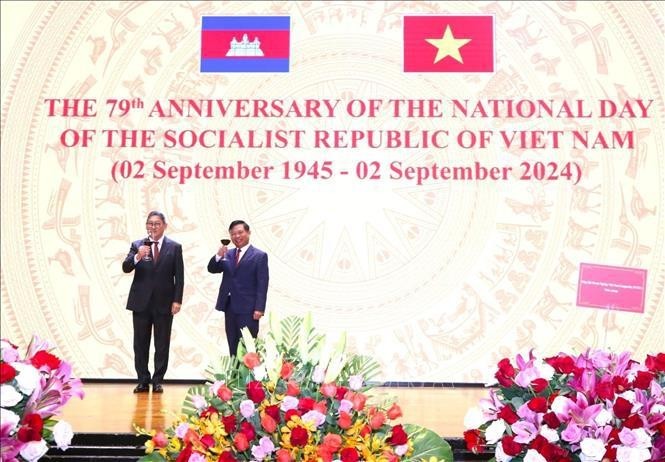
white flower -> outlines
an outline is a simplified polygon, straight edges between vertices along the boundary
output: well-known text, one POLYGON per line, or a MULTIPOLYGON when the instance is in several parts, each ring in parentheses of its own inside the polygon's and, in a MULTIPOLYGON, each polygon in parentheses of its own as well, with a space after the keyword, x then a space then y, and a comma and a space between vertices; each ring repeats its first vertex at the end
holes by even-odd
POLYGON ((505 433, 506 427, 505 421, 503 419, 499 419, 492 422, 487 428, 485 434, 486 439, 488 444, 495 444, 503 435, 505 433))
POLYGON ((565 396, 558 395, 552 402, 550 407, 554 413, 558 416, 567 414, 566 410, 567 406, 570 401, 569 398, 563 397, 565 396))
POLYGON ((618 436, 621 442, 625 445, 632 448, 642 449, 646 449, 652 446, 651 437, 647 433, 644 428, 639 428, 632 430, 624 427, 620 432, 618 436))
POLYGON ((656 404, 652 406, 651 410, 651 414, 665 414, 665 405, 660 404, 656 404))
POLYGON ((529 449, 526 453, 524 458, 524 462, 546 462, 546 460, 537 450, 533 449, 529 449))
POLYGON ((262 363, 253 368, 253 374, 255 378, 256 379, 254 380, 261 381, 266 378, 267 374, 266 366, 262 363))
POLYGON ((297 409, 298 405, 299 405, 299 401, 297 398, 290 396, 285 396, 280 406, 280 409, 285 412, 292 409, 297 409))
POLYGON ((512 458, 512 456, 507 455, 503 450, 502 444, 500 443, 496 445, 495 456, 495 458, 497 462, 509 462, 512 458))
POLYGON ((0 405, 3 407, 12 407, 19 403, 24 397, 19 393, 16 390, 13 386, 4 384, 0 386, 0 405))
POLYGON ((617 395, 625 399, 631 403, 635 403, 636 397, 636 392, 632 390, 628 390, 624 392, 617 395))
POLYGON ((580 444, 581 452, 582 450, 581 459, 583 462, 600 461, 605 453, 606 452, 605 445, 603 441, 599 439, 588 438, 584 438, 580 444))
POLYGON ((64 451, 70 446, 73 435, 73 431, 71 425, 65 421, 62 420, 57 422, 53 429, 53 436, 56 444, 58 448, 64 451))
POLYGON ((464 425, 465 429, 475 429, 481 426, 487 420, 484 415, 482 411, 479 407, 476 406, 469 408, 465 415, 464 420, 464 425))
POLYGON ((12 363, 19 360, 19 354, 16 348, 5 340, 0 340, 0 350, 1 358, 4 362, 8 363, 12 363))
POLYGON ((20 454, 26 461, 30 462, 38 460, 48 452, 48 447, 45 441, 43 439, 39 441, 32 441, 25 444, 21 450, 20 454))
POLYGON ((218 381, 216 381, 210 386, 210 390, 213 396, 217 396, 218 391, 221 386, 224 385, 225 382, 222 380, 218 381))
POLYGON ((200 395, 193 395, 191 399, 194 406, 197 410, 200 410, 207 406, 207 403, 204 397, 200 395))
POLYGON ((323 382, 325 375, 325 370, 319 365, 317 365, 314 369, 312 376, 312 381, 319 384, 323 382))
MULTIPOLYGON (((9 434, 11 434, 18 424, 21 418, 15 413, 7 409, 0 408, 0 426, 4 426, 9 425, 9 434)), ((4 392, 2 392, 3 397, 4 399, 4 392)))
POLYGON ((21 363, 13 363, 12 365, 18 373, 16 380, 19 388, 22 393, 26 395, 31 395, 35 388, 39 385, 41 376, 38 370, 29 364, 21 363))
POLYGON ((541 377, 548 381, 551 380, 555 373, 554 368, 547 363, 541 360, 536 360, 534 365, 539 371, 541 377))
POLYGON ((349 388, 353 390, 358 390, 362 388, 363 382, 363 377, 358 375, 351 375, 348 380, 349 384, 349 388))
POLYGON ((403 444, 405 445, 400 445, 395 447, 395 454, 401 457, 402 456, 407 453, 408 449, 408 444, 403 444))
POLYGON ((607 410, 608 409, 603 408, 597 415, 594 419, 595 423, 600 427, 604 426, 610 423, 613 417, 612 413, 607 410))
POLYGON ((560 440, 557 430, 551 428, 545 425, 540 428, 539 433, 551 443, 554 443, 560 440))
POLYGON ((633 448, 625 446, 618 446, 616 456, 618 462, 643 462, 649 460, 651 457, 650 451, 646 449, 633 448))

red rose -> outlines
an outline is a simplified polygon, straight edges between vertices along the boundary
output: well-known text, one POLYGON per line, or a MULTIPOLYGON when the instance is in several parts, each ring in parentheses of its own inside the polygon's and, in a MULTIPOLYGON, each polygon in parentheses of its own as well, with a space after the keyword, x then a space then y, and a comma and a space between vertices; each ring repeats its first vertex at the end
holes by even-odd
POLYGON ((270 405, 272 406, 267 406, 265 409, 265 413, 272 417, 276 422, 279 422, 280 418, 280 413, 279 406, 277 405, 270 405))
POLYGON ((202 411, 200 416, 204 418, 209 417, 213 414, 218 414, 218 410, 213 406, 209 406, 209 407, 202 411))
POLYGON ((30 360, 33 366, 38 369, 45 365, 49 367, 52 370, 57 369, 62 361, 59 358, 44 350, 40 350, 30 360))
POLYGON ((407 443, 408 439, 408 436, 404 430, 402 425, 393 426, 391 436, 387 439, 388 443, 394 446, 399 446, 407 443))
POLYGON ((180 452, 176 460, 176 462, 187 462, 191 456, 192 454, 192 448, 191 444, 187 444, 184 449, 180 452))
POLYGON ((261 361, 257 353, 253 352, 250 352, 245 354, 243 358, 243 362, 247 368, 252 369, 253 369, 260 364, 261 364, 261 361))
POLYGON ((336 396, 337 388, 335 384, 333 383, 330 383, 326 384, 322 384, 320 388, 321 394, 327 398, 331 398, 336 396))
POLYGON ((309 397, 304 397, 299 400, 298 407, 298 409, 302 411, 309 411, 313 410, 315 402, 315 400, 309 397))
POLYGON ((565 374, 569 374, 575 371, 575 364, 573 358, 564 354, 560 353, 558 356, 547 358, 544 361, 554 368, 556 372, 565 374))
POLYGON ((284 449, 278 449, 276 453, 276 462, 292 462, 293 460, 288 450, 284 449))
POLYGON ((650 385, 654 378, 654 374, 650 372, 642 371, 638 371, 637 375, 633 383, 634 387, 640 389, 647 390, 650 386, 650 385))
POLYGON ((561 423, 557 416, 552 412, 548 412, 550 413, 546 413, 543 417, 543 422, 550 428, 554 429, 558 429, 561 423))
POLYGON ((248 441, 252 441, 255 437, 256 436, 256 432, 253 426, 250 422, 244 421, 240 423, 240 430, 238 431, 246 436, 248 441))
POLYGON ((351 417, 348 413, 344 412, 340 412, 340 415, 338 421, 338 426, 343 429, 347 429, 351 426, 352 422, 351 417))
POLYGON ((497 415, 506 422, 510 425, 516 423, 519 419, 518 415, 515 412, 510 405, 507 405, 502 408, 497 415))
POLYGON ((269 433, 273 433, 277 428, 277 422, 271 416, 266 413, 264 413, 261 417, 261 425, 264 430, 269 433))
POLYGON ((200 442, 207 448, 213 447, 215 444, 215 440, 213 436, 208 434, 201 437, 200 442))
POLYGON ((249 399, 258 404, 265 398, 265 393, 262 386, 261 382, 257 381, 250 381, 246 387, 246 392, 249 399))
POLYGON ((542 378, 540 378, 533 380, 530 384, 535 393, 539 393, 546 389, 549 384, 548 381, 542 378))
POLYGON ((498 363, 498 371, 495 373, 495 377, 501 385, 505 387, 509 387, 513 385, 513 380, 512 380, 515 376, 515 369, 511 364, 509 359, 505 358, 498 363))
POLYGON ((239 451, 242 452, 246 451, 249 447, 249 443, 248 439, 244 433, 238 433, 234 436, 233 440, 235 448, 239 451))
POLYGON ((630 387, 628 380, 625 377, 621 376, 616 376, 612 378, 612 383, 614 387, 615 392, 617 393, 621 393, 629 389, 630 387))
POLYGON ((527 404, 528 408, 533 411, 539 413, 543 413, 547 412, 548 406, 547 399, 543 397, 533 397, 527 404))
POLYGON ((0 383, 5 383, 10 381, 14 379, 17 374, 15 369, 9 364, 5 362, 0 362, 0 383))
POLYGON ((616 460, 616 454, 617 450, 616 446, 608 445, 606 447, 606 451, 604 455, 602 460, 608 460, 612 461, 616 460))
POLYGON ((597 383, 596 388, 596 393, 599 398, 605 400, 613 400, 615 395, 614 394, 614 387, 610 381, 605 381, 597 383))
POLYGON ((546 438, 541 435, 537 435, 530 443, 530 448, 535 450, 542 456, 547 460, 551 460, 552 456, 552 450, 551 445, 546 438))
POLYGON ((297 426, 291 430, 290 443, 294 446, 303 447, 307 444, 309 436, 307 429, 300 426, 297 426))
POLYGON ((218 459, 218 462, 237 462, 237 459, 233 456, 232 452, 228 450, 221 453, 218 459))
POLYGON ((391 407, 387 410, 387 416, 390 420, 394 420, 402 416, 402 411, 400 407, 397 403, 393 403, 391 407))
POLYGON ((288 380, 291 376, 294 370, 294 366, 292 363, 288 362, 284 362, 282 365, 280 373, 280 377, 285 380, 288 380))
POLYGON ((225 385, 221 385, 218 390, 217 392, 217 396, 224 401, 228 401, 232 398, 233 394, 232 390, 231 390, 225 385))
POLYGON ((359 459, 359 455, 356 449, 351 447, 347 447, 340 452, 340 458, 342 462, 357 462, 361 459, 359 459))
POLYGON ((632 408, 632 404, 628 401, 622 397, 618 397, 613 406, 613 410, 615 415, 620 419, 626 419, 630 415, 632 408))
POLYGON ((287 382, 287 386, 286 395, 295 397, 299 395, 300 393, 300 389, 299 384, 293 381, 289 381, 287 382))
POLYGON ((476 429, 465 431, 463 435, 465 440, 467 449, 475 454, 482 452, 485 442, 481 435, 480 431, 476 429))
POLYGON ((18 439, 23 442, 38 441, 42 440, 43 421, 40 415, 33 413, 26 415, 23 419, 22 424, 19 429, 17 435, 18 439))
POLYGON ((336 399, 340 401, 343 399, 344 399, 345 394, 348 392, 348 388, 346 388, 342 386, 338 386, 337 389, 336 395, 336 399))
POLYGON ((236 415, 232 414, 231 415, 225 416, 222 417, 222 422, 224 426, 226 432, 229 434, 235 430, 237 421, 235 416, 236 415))
POLYGON ((302 414, 301 412, 296 409, 291 409, 285 412, 284 422, 285 421, 286 422, 290 421, 292 416, 301 416, 302 414))
POLYGON ((363 426, 359 432, 360 437, 364 437, 370 434, 371 434, 371 430, 370 426, 366 424, 366 425, 363 426))
POLYGON ((515 442, 513 436, 504 436, 501 441, 502 448, 505 454, 510 456, 514 456, 518 455, 521 451, 522 447, 519 443, 515 442))
POLYGON ((659 353, 655 356, 647 355, 645 363, 646 367, 650 370, 654 372, 665 372, 665 353, 659 353))
POLYGON ((623 426, 630 429, 635 429, 644 427, 644 423, 641 417, 636 414, 634 414, 629 417, 623 422, 623 426))
POLYGON ((376 430, 382 427, 386 420, 386 415, 382 412, 376 412, 370 419, 370 427, 374 430, 376 430))
POLYGON ((337 452, 341 448, 342 444, 342 439, 340 435, 328 433, 324 436, 323 441, 323 445, 329 453, 333 453, 337 452))

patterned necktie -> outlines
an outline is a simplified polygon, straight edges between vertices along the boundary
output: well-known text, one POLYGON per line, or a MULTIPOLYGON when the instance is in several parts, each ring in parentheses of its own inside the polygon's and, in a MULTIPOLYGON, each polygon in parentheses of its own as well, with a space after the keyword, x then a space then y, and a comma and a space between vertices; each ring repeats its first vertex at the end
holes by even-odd
POLYGON ((153 242, 154 246, 153 259, 155 263, 158 261, 159 257, 159 244, 158 240, 153 242))
POLYGON ((235 265, 237 268, 240 258, 240 254, 241 250, 239 247, 236 252, 235 261, 235 265))

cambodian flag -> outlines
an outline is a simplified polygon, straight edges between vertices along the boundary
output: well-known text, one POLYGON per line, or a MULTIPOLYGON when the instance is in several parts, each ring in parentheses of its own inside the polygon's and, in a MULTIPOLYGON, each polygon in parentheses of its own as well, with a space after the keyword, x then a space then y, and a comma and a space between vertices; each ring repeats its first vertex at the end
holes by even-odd
POLYGON ((495 72, 494 15, 428 15, 426 16, 404 16, 404 72, 495 72))
POLYGON ((290 38, 290 16, 285 16, 202 16, 201 72, 289 72, 290 38))

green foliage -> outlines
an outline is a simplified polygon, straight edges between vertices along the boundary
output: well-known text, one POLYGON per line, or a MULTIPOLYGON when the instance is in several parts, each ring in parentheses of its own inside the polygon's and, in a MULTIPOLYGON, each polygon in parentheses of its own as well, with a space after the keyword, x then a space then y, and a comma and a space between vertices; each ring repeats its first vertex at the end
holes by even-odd
POLYGON ((434 456, 438 462, 453 462, 453 452, 451 446, 443 439, 433 431, 420 426, 409 424, 405 424, 404 429, 412 440, 414 447, 414 451, 408 460, 413 461, 427 461, 434 456))

